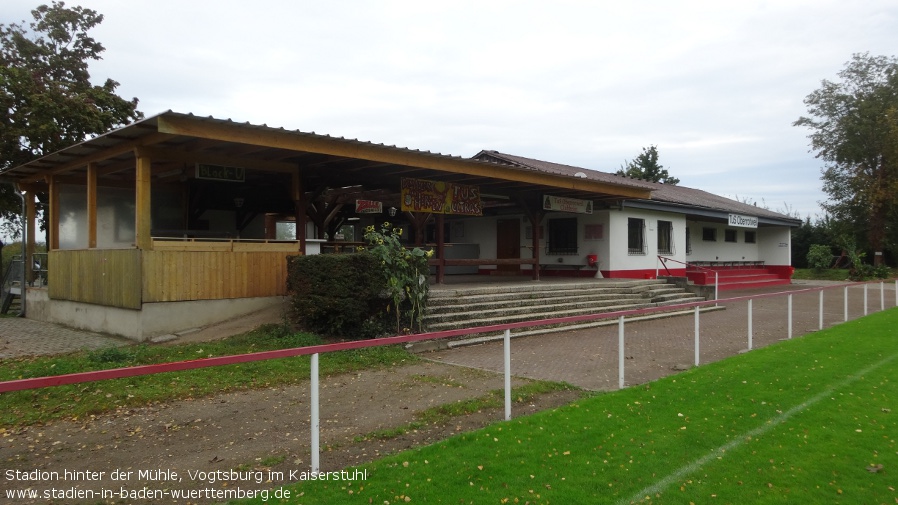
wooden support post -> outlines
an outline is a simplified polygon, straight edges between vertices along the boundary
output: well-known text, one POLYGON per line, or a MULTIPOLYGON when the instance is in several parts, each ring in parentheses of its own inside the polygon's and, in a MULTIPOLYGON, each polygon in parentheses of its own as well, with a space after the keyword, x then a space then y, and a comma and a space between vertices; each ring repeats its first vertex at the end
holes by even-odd
POLYGON ((415 232, 414 245, 418 247, 424 247, 426 235, 426 223, 432 214, 420 212, 407 212, 407 214, 415 232))
POLYGON ((306 254, 306 238, 307 210, 307 201, 303 190, 301 176, 301 170, 298 166, 292 177, 292 198, 294 203, 296 228, 295 229, 295 239, 300 242, 300 250, 302 254, 306 254))
POLYGON ((531 247, 534 261, 532 268, 532 280, 536 281, 540 280, 540 244, 540 223, 544 215, 543 211, 530 214, 530 218, 532 231, 531 235, 532 239, 531 247))
POLYGON ((444 224, 444 214, 438 214, 436 221, 437 231, 436 229, 437 249, 437 259, 438 261, 436 275, 436 280, 438 284, 442 284, 444 282, 445 270, 445 247, 444 224))
POLYGON ((35 192, 32 190, 28 190, 24 193, 25 201, 25 210, 26 214, 25 219, 25 259, 26 268, 25 270, 26 280, 30 285, 34 279, 34 272, 32 266, 34 265, 33 256, 35 249, 36 241, 35 237, 37 232, 36 217, 35 192))
POLYGON ((145 250, 152 250, 151 225, 151 159, 146 156, 142 156, 140 152, 136 152, 136 169, 135 230, 136 234, 135 243, 138 249, 145 250))
POLYGON ((540 250, 539 245, 541 237, 539 231, 541 222, 546 213, 543 211, 541 206, 532 204, 521 197, 516 199, 519 206, 521 206, 529 220, 532 232, 531 233, 532 240, 531 244, 532 254, 534 261, 532 269, 532 279, 536 281, 540 280, 540 274, 539 270, 540 260, 540 250))
POLYGON ((48 225, 48 251, 59 249, 59 186, 54 175, 47 176, 47 182, 49 186, 49 195, 48 204, 49 208, 48 225))
POLYGON ((87 165, 87 214, 88 236, 88 248, 93 249, 97 247, 97 176, 98 168, 96 163, 92 162, 87 165))

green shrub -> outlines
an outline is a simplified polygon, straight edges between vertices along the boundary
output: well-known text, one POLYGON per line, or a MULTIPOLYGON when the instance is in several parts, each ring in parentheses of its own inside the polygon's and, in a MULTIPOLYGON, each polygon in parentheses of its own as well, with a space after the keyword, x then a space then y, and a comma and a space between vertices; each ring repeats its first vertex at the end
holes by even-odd
POLYGON ((361 252, 353 254, 328 254, 291 257, 288 263, 288 289, 291 293, 293 306, 301 326, 310 331, 322 334, 353 338, 370 338, 378 336, 386 331, 386 311, 389 301, 381 295, 384 288, 378 259, 369 253, 361 252))
POLYGON ((810 246, 807 256, 808 267, 818 271, 826 269, 830 267, 832 263, 832 253, 830 247, 818 244, 814 244, 810 246))

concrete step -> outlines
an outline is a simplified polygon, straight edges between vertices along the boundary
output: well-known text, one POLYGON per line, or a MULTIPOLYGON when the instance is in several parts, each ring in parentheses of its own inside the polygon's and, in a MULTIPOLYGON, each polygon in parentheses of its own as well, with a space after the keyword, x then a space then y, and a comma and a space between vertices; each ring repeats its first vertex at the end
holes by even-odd
MULTIPOLYGON (((616 311, 632 310, 704 300, 660 279, 617 279, 611 280, 590 280, 562 284, 546 283, 505 284, 432 290, 428 304, 429 312, 424 318, 425 327, 430 331, 437 331, 470 327, 568 317, 616 311)), ((571 324, 562 324, 557 326, 567 327, 571 324)))
POLYGON ((455 321, 426 324, 428 331, 437 331, 467 327, 485 326, 489 325, 521 322, 525 321, 558 318, 624 310, 630 310, 653 307, 652 303, 645 303, 603 307, 599 310, 593 309, 580 309, 564 310, 542 313, 529 313, 513 315, 501 315, 494 317, 478 317, 481 313, 471 313, 472 318, 455 321))
MULTIPOLYGON (((512 338, 549 334, 564 331, 572 331, 617 325, 618 319, 605 319, 594 321, 565 325, 546 326, 517 329, 511 332, 512 338)), ((497 332, 493 333, 485 333, 455 340, 439 341, 437 348, 452 348, 470 345, 474 345, 504 339, 504 332, 497 332)), ((639 321, 693 315, 694 309, 683 310, 667 311, 641 316, 625 317, 625 324, 639 321)), ((419 343, 414 343, 407 346, 411 352, 425 352, 433 349, 429 346, 423 346, 419 343)), ((703 313, 726 309, 724 306, 708 306, 698 309, 703 313)))
POLYGON ((431 328, 436 323, 442 323, 456 321, 469 321, 474 318, 483 320, 487 320, 520 315, 539 319, 550 317, 545 315, 565 312, 590 313, 605 311, 610 307, 616 310, 626 310, 619 307, 637 307, 652 306, 651 301, 637 297, 629 299, 619 299, 599 301, 588 301, 561 303, 522 304, 515 306, 502 306, 496 307, 489 303, 478 306, 473 311, 471 306, 458 306, 459 310, 453 311, 432 311, 423 317, 424 324, 431 328))
POLYGON ((433 299, 448 297, 457 297, 473 295, 543 292, 555 292, 568 293, 572 291, 589 289, 593 288, 605 290, 612 289, 637 289, 650 286, 665 285, 666 281, 662 279, 641 280, 626 279, 622 280, 596 280, 561 284, 551 283, 524 283, 517 285, 511 284, 475 287, 431 289, 429 297, 433 299))
POLYGON ((791 284, 791 279, 784 279, 778 278, 776 279, 747 281, 720 283, 718 287, 719 291, 728 291, 737 290, 752 289, 791 284))
POLYGON ((628 300, 641 301, 645 299, 642 295, 629 293, 590 293, 573 295, 569 293, 566 297, 545 297, 515 296, 510 298, 506 297, 479 295, 457 299, 442 299, 439 304, 429 300, 428 306, 435 312, 449 312, 461 310, 469 310, 471 306, 506 307, 510 308, 523 306, 546 305, 565 303, 580 303, 591 302, 600 303, 628 300))

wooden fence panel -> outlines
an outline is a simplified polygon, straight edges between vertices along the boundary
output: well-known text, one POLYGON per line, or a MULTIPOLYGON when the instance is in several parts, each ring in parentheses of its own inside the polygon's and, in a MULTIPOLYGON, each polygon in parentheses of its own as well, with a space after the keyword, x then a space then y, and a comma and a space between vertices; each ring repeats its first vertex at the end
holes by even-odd
POLYGON ((296 253, 282 251, 258 252, 153 250, 143 252, 143 270, 146 280, 143 291, 144 303, 208 299, 221 299, 286 295, 287 257, 296 253))
POLYGON ((124 308, 137 309, 141 308, 141 251, 134 249, 126 249, 118 250, 54 250, 49 252, 49 271, 48 294, 51 299, 66 300, 124 308))

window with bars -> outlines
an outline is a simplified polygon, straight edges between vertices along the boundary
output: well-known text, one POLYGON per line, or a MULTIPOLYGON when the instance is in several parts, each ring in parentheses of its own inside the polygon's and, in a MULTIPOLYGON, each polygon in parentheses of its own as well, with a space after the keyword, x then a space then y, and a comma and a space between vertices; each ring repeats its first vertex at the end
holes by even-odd
POLYGON ((657 223, 658 254, 665 255, 673 255, 675 251, 674 248, 673 223, 669 221, 665 221, 659 220, 657 223))
POLYGON ((576 218, 560 218, 548 220, 548 242, 546 248, 548 254, 565 255, 575 255, 578 251, 578 227, 576 218))
POLYGON ((628 255, 642 255, 646 254, 645 227, 645 220, 636 218, 628 218, 628 255))
POLYGON ((690 231, 689 227, 686 227, 686 233, 685 237, 686 245, 686 253, 687 255, 691 255, 693 251, 692 250, 690 231))

